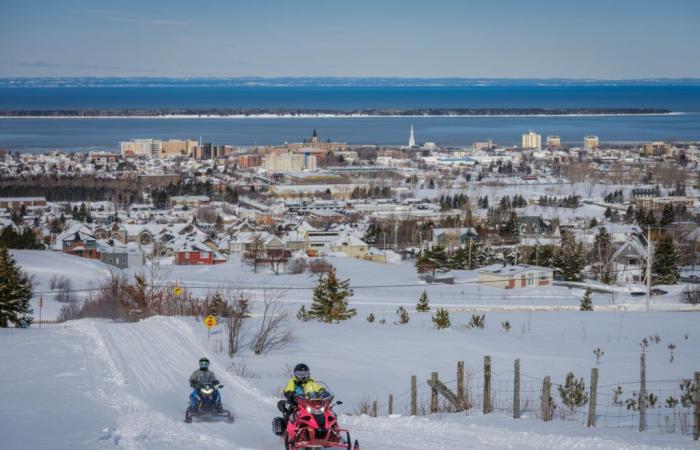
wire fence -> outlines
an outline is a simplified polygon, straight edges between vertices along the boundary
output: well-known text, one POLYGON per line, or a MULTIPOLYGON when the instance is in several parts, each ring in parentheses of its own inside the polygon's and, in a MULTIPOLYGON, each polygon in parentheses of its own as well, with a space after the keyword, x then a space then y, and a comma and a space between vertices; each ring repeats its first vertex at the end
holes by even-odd
MULTIPOLYGON (((595 427, 625 429, 640 431, 640 414, 644 414, 644 431, 672 434, 693 435, 695 415, 700 413, 700 393, 694 379, 646 380, 643 399, 639 399, 642 381, 624 381, 597 386, 594 393, 587 380, 579 386, 580 400, 572 402, 565 399, 567 393, 572 392, 572 384, 551 382, 550 402, 550 417, 544 418, 546 407, 543 403, 545 379, 520 372, 519 376, 518 391, 519 416, 547 420, 559 420, 579 423, 585 426, 591 423, 589 403, 595 395, 594 422, 595 427)), ((410 387, 393 395, 391 399, 392 407, 390 412, 388 400, 376 400, 375 405, 378 416, 387 413, 411 415, 414 407, 417 415, 465 411, 467 414, 484 410, 484 401, 489 401, 490 411, 513 416, 515 411, 516 371, 510 370, 493 373, 488 377, 484 376, 485 369, 474 370, 467 368, 462 375, 463 383, 462 390, 458 385, 458 378, 439 380, 453 393, 463 392, 460 405, 456 405, 444 396, 439 394, 427 383, 428 377, 423 380, 417 378, 415 398, 410 387), (483 393, 488 383, 488 399, 483 393), (437 396, 437 409, 433 408, 437 396)))

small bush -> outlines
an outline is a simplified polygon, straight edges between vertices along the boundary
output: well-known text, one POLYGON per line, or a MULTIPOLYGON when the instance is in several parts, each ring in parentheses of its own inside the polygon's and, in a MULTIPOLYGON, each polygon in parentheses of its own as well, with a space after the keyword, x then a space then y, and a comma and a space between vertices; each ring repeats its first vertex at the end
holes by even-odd
POLYGON ((298 319, 304 322, 311 320, 311 316, 308 311, 305 307, 305 305, 302 305, 298 311, 296 315, 297 319, 298 319))
POLYGON ((509 332, 511 328, 511 324, 507 320, 503 322, 502 321, 501 325, 504 331, 507 333, 509 332))
POLYGON ((397 310, 396 312, 399 318, 398 324, 403 325, 403 324, 407 324, 409 321, 409 315, 406 309, 402 306, 400 306, 397 310))
POLYGON ((314 274, 329 273, 333 268, 332 264, 322 258, 318 259, 311 260, 311 261, 308 265, 310 272, 314 274))
POLYGON ((373 323, 375 321, 375 317, 373 313, 371 313, 367 316, 367 320, 369 323, 373 323))
POLYGON ((57 317, 57 322, 65 322, 69 320, 74 320, 80 318, 80 307, 75 303, 70 303, 62 305, 62 306, 57 317))
POLYGON ((598 365, 600 364, 600 360, 605 353, 603 350, 598 347, 594 350, 593 351, 593 352, 596 357, 596 365, 598 365))
POLYGON ((307 263, 305 258, 293 258, 295 259, 290 259, 287 265, 287 269, 289 273, 294 274, 301 274, 305 272, 307 267, 307 263))
POLYGON ((450 327, 451 325, 449 313, 446 309, 442 308, 438 308, 432 318, 432 320, 436 329, 442 329, 450 327))
POLYGON ((429 301, 428 296, 426 291, 423 291, 416 306, 416 311, 419 312, 426 312, 430 310, 429 301))
POLYGON ((580 311, 593 311, 592 294, 591 288, 587 289, 584 295, 581 300, 580 307, 580 311))
POLYGON ((484 329, 485 327, 485 315, 483 314, 481 315, 472 315, 469 322, 466 327, 468 328, 466 329, 476 329, 474 328, 484 329))
POLYGON ((577 379, 573 373, 569 372, 566 377, 564 384, 558 386, 559 395, 562 401, 562 404, 569 408, 569 411, 573 413, 578 407, 585 405, 588 401, 588 397, 586 393, 585 385, 583 378, 577 379))
POLYGON ((682 297, 682 302, 687 304, 698 305, 700 304, 700 287, 696 286, 692 286, 688 285, 683 292, 682 297))

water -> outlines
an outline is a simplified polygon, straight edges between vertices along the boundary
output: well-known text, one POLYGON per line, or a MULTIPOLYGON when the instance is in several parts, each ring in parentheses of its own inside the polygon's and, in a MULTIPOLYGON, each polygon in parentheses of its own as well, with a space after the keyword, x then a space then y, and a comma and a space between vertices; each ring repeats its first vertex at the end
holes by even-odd
POLYGON ((101 149, 117 150, 119 141, 142 137, 167 138, 202 138, 206 141, 238 145, 275 144, 309 138, 312 129, 317 129, 321 138, 357 144, 406 144, 410 125, 415 126, 417 142, 432 141, 444 145, 460 146, 491 138, 497 143, 512 144, 519 142, 521 134, 531 129, 544 135, 559 134, 565 142, 580 142, 586 134, 597 134, 603 141, 700 140, 700 86, 593 86, 342 87, 252 87, 232 86, 216 87, 196 86, 72 87, 50 88, 44 87, 0 88, 0 109, 165 108, 312 108, 342 110, 373 108, 469 107, 478 108, 569 108, 592 107, 628 108, 662 108, 686 114, 669 116, 575 117, 537 117, 325 118, 269 119, 0 119, 0 147, 33 151, 56 149, 75 151, 101 149))

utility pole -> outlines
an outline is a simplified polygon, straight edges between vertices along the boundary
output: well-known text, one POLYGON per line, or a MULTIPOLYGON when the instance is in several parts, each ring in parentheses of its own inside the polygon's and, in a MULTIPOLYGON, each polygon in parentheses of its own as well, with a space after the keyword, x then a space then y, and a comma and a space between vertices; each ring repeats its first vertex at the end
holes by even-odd
POLYGON ((651 285, 652 265, 653 258, 652 255, 651 230, 651 227, 648 228, 647 243, 647 249, 648 257, 647 255, 646 286, 646 311, 649 312, 650 310, 651 285))

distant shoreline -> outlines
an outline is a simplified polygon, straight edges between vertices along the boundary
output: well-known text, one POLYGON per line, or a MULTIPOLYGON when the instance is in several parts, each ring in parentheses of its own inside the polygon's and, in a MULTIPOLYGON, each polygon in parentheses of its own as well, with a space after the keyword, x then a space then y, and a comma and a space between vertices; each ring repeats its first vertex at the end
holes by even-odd
POLYGON ((218 108, 205 110, 187 109, 151 109, 147 110, 125 109, 95 110, 22 110, 0 111, 0 119, 297 119, 320 118, 459 118, 477 117, 589 117, 652 116, 681 115, 686 113, 662 109, 644 108, 557 108, 553 109, 533 108, 448 108, 394 109, 371 109, 348 111, 337 111, 306 109, 302 110, 267 109, 226 109, 218 108))

